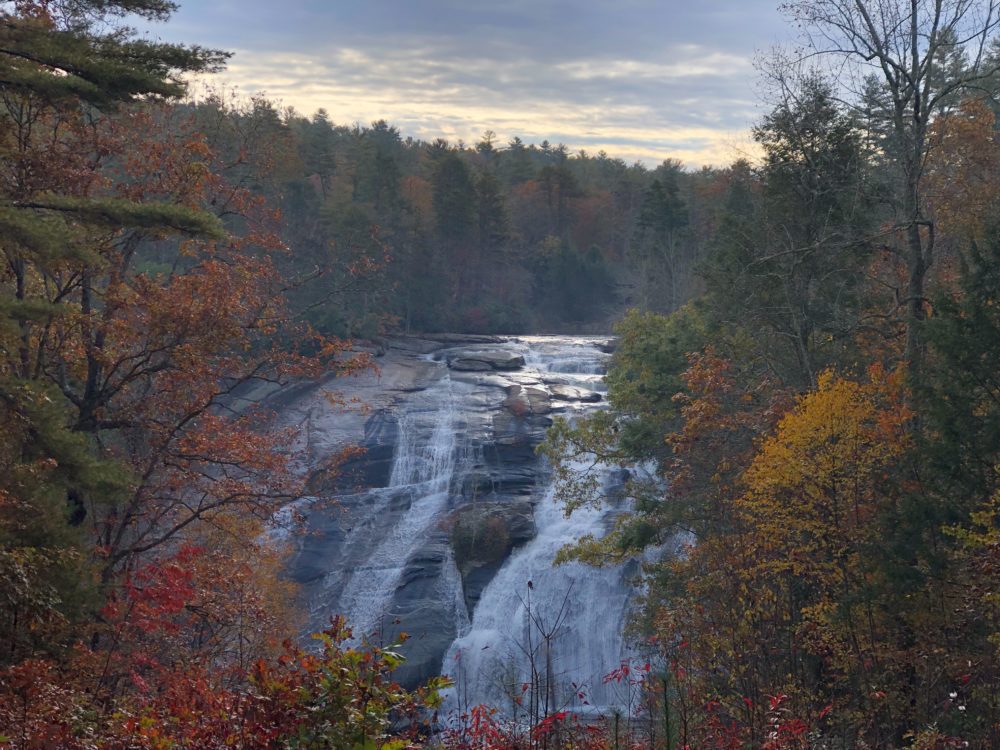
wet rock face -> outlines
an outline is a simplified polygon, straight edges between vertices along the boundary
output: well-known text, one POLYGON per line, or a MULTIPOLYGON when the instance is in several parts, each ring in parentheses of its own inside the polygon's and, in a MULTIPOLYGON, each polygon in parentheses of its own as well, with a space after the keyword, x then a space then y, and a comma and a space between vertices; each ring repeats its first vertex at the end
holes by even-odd
POLYGON ((395 448, 399 432, 398 423, 390 410, 384 409, 373 413, 364 423, 364 438, 359 451, 351 453, 345 460, 330 467, 320 467, 310 475, 308 485, 309 491, 316 495, 337 495, 348 494, 372 487, 384 487, 389 483, 394 462, 395 448))
POLYGON ((524 501, 475 503, 462 506, 455 511, 449 520, 451 548, 461 577, 465 605, 471 618, 484 588, 492 579, 512 550, 529 542, 535 535, 535 526, 532 503, 524 501))
POLYGON ((295 550, 289 566, 290 577, 301 584, 308 633, 322 629, 333 614, 345 614, 358 635, 373 635, 377 642, 390 643, 402 630, 411 635, 402 650, 408 661, 396 677, 409 687, 440 672, 444 653, 468 623, 482 595, 513 552, 529 543, 535 534, 534 510, 548 481, 548 471, 535 451, 556 412, 572 412, 600 399, 601 341, 556 338, 508 339, 444 334, 389 341, 378 359, 378 371, 321 383, 281 402, 283 422, 301 428, 301 467, 319 500, 304 500, 296 510, 306 516, 304 533, 290 537, 295 550), (333 472, 326 468, 329 457, 350 443, 363 448, 333 472), (468 531, 474 537, 463 546, 456 529, 468 531), (345 412, 332 402, 365 404, 345 412))
POLYGON ((395 677, 401 684, 415 686, 439 674, 442 656, 456 637, 458 621, 452 614, 449 607, 443 607, 440 581, 445 577, 444 567, 452 564, 448 536, 443 529, 432 534, 413 556, 408 560, 399 583, 398 596, 391 613, 387 613, 383 629, 388 643, 398 642, 400 633, 404 632, 409 636, 402 648, 407 660, 395 673, 395 677))

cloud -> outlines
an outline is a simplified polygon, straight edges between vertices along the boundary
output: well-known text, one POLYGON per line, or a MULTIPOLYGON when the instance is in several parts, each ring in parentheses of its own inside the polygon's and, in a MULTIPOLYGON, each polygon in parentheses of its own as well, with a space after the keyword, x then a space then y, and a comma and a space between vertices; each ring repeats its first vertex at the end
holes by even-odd
POLYGON ((284 4, 224 1, 182 7, 175 25, 156 30, 165 37, 235 49, 236 54, 222 78, 246 93, 263 92, 307 114, 324 107, 336 123, 364 123, 385 118, 413 137, 474 141, 488 128, 507 140, 517 134, 526 141, 548 140, 652 164, 670 156, 693 166, 731 161, 735 143, 746 143, 749 124, 760 115, 751 95, 754 73, 751 63, 755 47, 766 46, 781 29, 769 0, 701 0, 697 3, 659 0, 569 1, 387 0, 328 2, 300 0, 284 4))

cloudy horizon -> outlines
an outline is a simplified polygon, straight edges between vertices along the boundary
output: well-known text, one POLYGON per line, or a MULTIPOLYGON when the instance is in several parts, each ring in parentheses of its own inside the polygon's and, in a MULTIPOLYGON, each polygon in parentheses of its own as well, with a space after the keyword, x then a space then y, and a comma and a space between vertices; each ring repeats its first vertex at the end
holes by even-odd
POLYGON ((226 71, 212 80, 247 95, 261 93, 308 116, 323 108, 336 124, 365 124, 384 118, 408 137, 476 143, 488 129, 504 144, 516 135, 528 143, 563 143, 574 153, 579 149, 652 165, 666 158, 680 159, 686 166, 723 165, 753 150, 748 129, 763 112, 757 103, 754 54, 790 37, 792 31, 776 11, 775 0, 703 0, 699 3, 623 0, 616 3, 508 0, 502 6, 455 0, 371 0, 367 3, 296 0, 281 6, 256 1, 183 2, 169 24, 155 26, 151 32, 162 39, 225 49, 234 53, 226 71))

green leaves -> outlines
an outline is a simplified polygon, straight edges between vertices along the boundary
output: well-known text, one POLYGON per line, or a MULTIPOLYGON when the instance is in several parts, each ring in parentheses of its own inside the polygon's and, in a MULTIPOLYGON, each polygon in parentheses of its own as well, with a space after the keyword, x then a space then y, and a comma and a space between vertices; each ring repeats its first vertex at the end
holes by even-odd
POLYGON ((916 387, 929 428, 925 448, 927 458, 937 468, 940 483, 935 490, 944 497, 953 497, 955 486, 962 488, 961 496, 975 502, 992 495, 1000 485, 1000 318, 1000 236, 995 229, 984 247, 972 246, 965 255, 960 291, 955 294, 941 294, 935 301, 936 313, 924 326, 930 353, 916 387))
POLYGON ((568 515, 578 508, 603 502, 603 472, 610 467, 628 472, 622 495, 634 500, 634 512, 620 514, 613 529, 601 538, 587 537, 560 551, 555 563, 578 560, 595 565, 616 564, 664 540, 685 511, 682 504, 667 501, 659 477, 671 460, 672 451, 665 438, 678 427, 680 412, 677 395, 685 390, 684 374, 688 367, 688 352, 699 350, 705 339, 704 323, 696 309, 689 305, 668 316, 631 310, 617 326, 618 342, 606 377, 610 407, 572 422, 557 417, 537 450, 551 461, 558 484, 558 493, 568 515), (641 466, 651 461, 657 462, 654 470, 641 466))
MULTIPOLYGON (((17 16, 6 13, 0 16, 0 88, 41 97, 51 102, 78 100, 104 108, 150 96, 178 99, 185 91, 185 86, 175 75, 182 72, 207 72, 220 68, 228 54, 213 50, 151 42, 119 33, 99 35, 83 24, 68 28, 56 28, 57 19, 17 16)), ((135 9, 145 15, 156 17, 168 13, 167 4, 129 3, 119 11, 135 9)), ((80 17, 85 6, 109 6, 113 3, 75 3, 80 17)), ((79 22, 76 13, 66 23, 79 22)))
POLYGON ((628 453, 643 458, 656 456, 664 450, 663 439, 679 413, 673 397, 684 388, 682 374, 687 367, 686 353, 699 350, 707 338, 703 316, 694 305, 687 305, 667 316, 631 309, 616 326, 619 341, 607 376, 609 403, 626 418, 620 424, 622 447, 628 453))
POLYGON ((316 657, 293 648, 278 667, 261 664, 255 679, 264 699, 286 702, 291 726, 285 730, 288 746, 295 748, 362 748, 376 750, 407 747, 409 742, 393 730, 393 724, 401 719, 414 717, 421 707, 433 708, 441 704, 439 691, 451 684, 441 677, 433 680, 416 692, 406 691, 392 680, 392 673, 405 659, 395 650, 399 646, 377 647, 364 643, 356 647, 347 645, 353 634, 340 617, 332 621, 330 628, 312 636, 322 644, 322 654, 316 657))
POLYGON ((84 224, 115 229, 145 229, 163 233, 172 233, 201 238, 222 240, 228 235, 219 218, 208 212, 173 203, 155 202, 140 203, 118 198, 85 198, 51 195, 45 195, 28 202, 13 204, 14 208, 40 210, 60 213, 84 224))

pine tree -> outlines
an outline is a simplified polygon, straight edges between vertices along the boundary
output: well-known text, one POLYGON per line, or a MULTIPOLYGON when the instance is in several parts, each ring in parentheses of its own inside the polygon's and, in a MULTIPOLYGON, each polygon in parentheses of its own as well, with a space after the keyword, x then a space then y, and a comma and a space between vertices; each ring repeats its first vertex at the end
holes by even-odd
POLYGON ((103 267, 99 242, 124 232, 223 237, 222 227, 214 217, 185 205, 166 202, 144 203, 106 194, 93 165, 109 159, 100 147, 107 116, 131 102, 178 98, 185 92, 182 74, 213 70, 226 58, 221 52, 142 40, 122 22, 128 14, 152 21, 165 20, 176 7, 165 0, 72 0, 64 3, 30 2, 4 3, 0 19, 0 278, 0 472, 0 635, 4 659, 17 658, 39 638, 58 644, 58 625, 73 617, 90 579, 75 528, 84 520, 83 496, 109 497, 120 489, 127 477, 108 462, 97 460, 85 432, 95 429, 99 404, 94 392, 100 337, 87 338, 88 373, 62 373, 63 381, 79 376, 78 402, 70 404, 56 384, 46 382, 42 374, 46 345, 63 330, 86 330, 101 300, 95 280, 103 267))
POLYGON ((931 475, 937 478, 940 492, 953 519, 961 509, 967 510, 991 497, 1000 487, 1000 308, 996 305, 1000 292, 1000 236, 995 230, 984 247, 972 246, 965 259, 959 296, 941 295, 935 302, 935 315, 926 324, 926 335, 929 345, 927 372, 917 383, 927 427, 928 466, 935 468, 931 475))
POLYGON ((641 308, 670 312, 680 304, 678 283, 680 239, 683 231, 688 226, 688 213, 683 201, 678 194, 675 173, 668 173, 666 181, 656 179, 645 192, 639 213, 636 235, 631 249, 638 262, 641 308))

